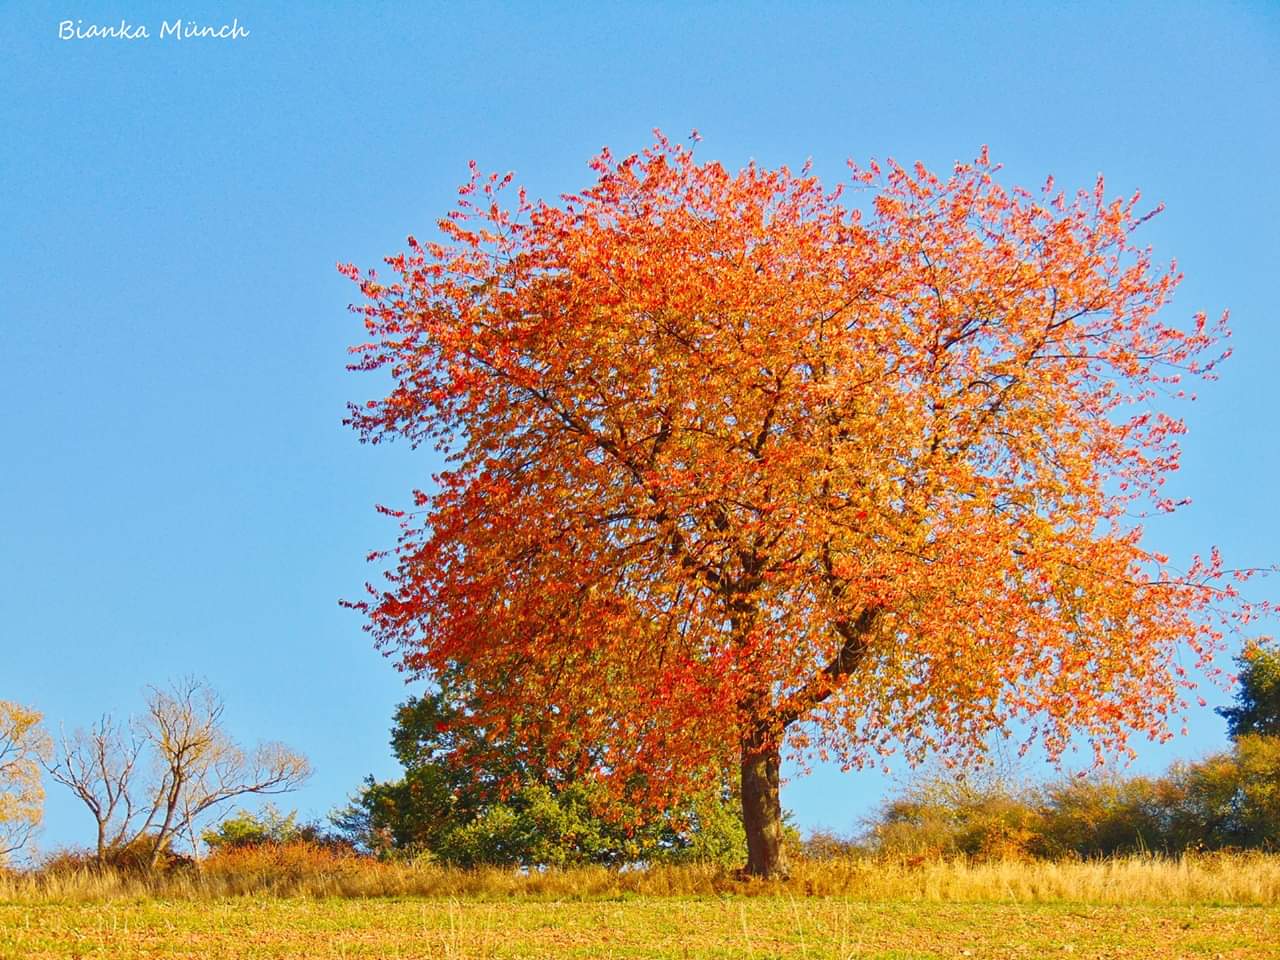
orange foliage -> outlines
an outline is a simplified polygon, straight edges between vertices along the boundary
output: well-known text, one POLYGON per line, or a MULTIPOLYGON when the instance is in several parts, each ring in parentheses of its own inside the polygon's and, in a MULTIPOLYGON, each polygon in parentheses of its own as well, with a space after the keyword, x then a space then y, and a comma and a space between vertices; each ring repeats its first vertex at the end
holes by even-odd
POLYGON ((1242 603, 1216 552, 1180 571, 1143 543, 1139 517, 1176 508, 1161 486, 1177 465, 1183 422, 1160 410, 1184 378, 1210 376, 1226 326, 1197 314, 1185 331, 1156 319, 1180 277, 1133 243, 1139 198, 1107 199, 1102 182, 1073 196, 999 187, 986 154, 940 179, 922 167, 852 168, 851 190, 826 190, 810 172, 749 166, 734 174, 660 138, 639 156, 595 158, 596 183, 553 204, 508 197, 511 179, 474 173, 438 244, 409 240, 409 252, 388 259, 392 280, 341 267, 361 287, 368 339, 352 367, 391 373, 389 394, 352 408, 350 423, 370 443, 396 435, 448 451, 448 466, 401 518, 388 586, 359 604, 377 641, 413 675, 461 677, 474 697, 476 723, 549 750, 555 764, 587 767, 618 787, 643 788, 655 804, 736 761, 741 750, 776 744, 858 765, 897 747, 963 757, 1017 717, 1031 719, 1034 738, 1057 754, 1078 730, 1100 751, 1124 748, 1132 732, 1163 737, 1193 679, 1177 663, 1181 648, 1203 669, 1228 632, 1259 612, 1242 603))

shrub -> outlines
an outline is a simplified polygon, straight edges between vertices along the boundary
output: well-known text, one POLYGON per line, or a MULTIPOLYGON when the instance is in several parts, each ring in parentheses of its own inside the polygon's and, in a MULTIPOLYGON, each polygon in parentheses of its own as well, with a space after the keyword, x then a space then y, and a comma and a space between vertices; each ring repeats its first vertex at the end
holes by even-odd
POLYGON ((270 843, 279 844, 298 839, 297 811, 284 814, 271 804, 266 804, 256 814, 242 808, 216 826, 205 831, 201 838, 211 851, 270 843))
POLYGON ((999 773, 980 771, 969 777, 930 773, 911 781, 899 795, 888 800, 872 823, 869 837, 872 848, 883 855, 929 859, 962 856, 981 860, 1024 859, 1032 855, 1037 845, 1040 813, 1036 791, 1019 785, 999 773))
POLYGON ((105 847, 101 860, 94 850, 75 848, 64 848, 53 851, 40 859, 39 870, 50 875, 64 875, 82 871, 109 872, 126 875, 142 875, 150 873, 162 873, 188 869, 196 862, 188 856, 174 852, 167 843, 162 846, 153 865, 154 838, 143 834, 127 844, 105 847))
POLYGON ((1240 736, 1230 751, 1174 766, 1163 777, 1125 777, 1114 773, 1068 778, 1036 788, 1020 787, 1001 777, 966 779, 934 775, 917 778, 890 799, 870 825, 869 839, 877 852, 911 858, 964 856, 982 860, 1009 858, 1113 857, 1154 852, 1174 855, 1197 850, 1272 850, 1280 848, 1280 737, 1240 736))
POLYGON ((1052 857, 1072 854, 1083 857, 1112 856, 1158 850, 1167 851, 1181 848, 1173 825, 1182 817, 1178 811, 1182 802, 1177 786, 1168 780, 1155 780, 1143 777, 1125 778, 1112 773, 1098 777, 1072 777, 1049 785, 1044 789, 1036 850, 1038 854, 1052 857))
POLYGON ((405 769, 402 778, 382 783, 369 777, 350 804, 332 815, 331 822, 355 845, 384 859, 427 857, 458 866, 494 865, 563 866, 582 864, 614 865, 656 862, 740 862, 745 856, 745 835, 735 799, 729 789, 686 797, 670 812, 642 817, 636 807, 563 770, 547 768, 540 757, 521 750, 507 738, 492 740, 468 721, 465 697, 444 688, 425 697, 411 699, 398 709, 392 733, 392 748, 405 769))
MULTIPOLYGON (((699 863, 738 868, 745 861, 747 853, 745 831, 736 798, 727 793, 722 795, 704 795, 693 802, 690 817, 677 832, 675 841, 652 857, 655 861, 675 863, 699 863)), ((784 816, 784 841, 798 842, 798 833, 786 821, 784 816)))
POLYGON ((201 838, 212 853, 241 848, 298 844, 354 852, 354 846, 350 840, 327 831, 322 825, 314 822, 297 823, 297 810, 284 814, 269 802, 256 812, 241 809, 215 827, 205 831, 201 838))
POLYGON ((1177 779, 1187 799, 1180 823, 1182 833, 1213 849, 1274 849, 1280 845, 1280 737, 1245 735, 1238 738, 1231 753, 1219 754, 1179 770, 1177 779))
POLYGON ((843 836, 831 831, 819 829, 811 832, 808 836, 801 840, 795 851, 795 858, 800 860, 823 861, 842 859, 851 859, 865 857, 870 850, 856 838, 843 836))

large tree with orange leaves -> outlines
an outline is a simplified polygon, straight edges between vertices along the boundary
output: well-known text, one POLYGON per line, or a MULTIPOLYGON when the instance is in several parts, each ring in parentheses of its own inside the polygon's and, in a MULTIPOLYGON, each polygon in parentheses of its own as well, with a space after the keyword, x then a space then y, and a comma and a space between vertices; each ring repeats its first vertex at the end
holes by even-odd
POLYGON ((1101 183, 1075 195, 1002 189, 985 154, 941 180, 922 167, 852 168, 851 190, 826 190, 810 172, 748 166, 735 174, 661 138, 640 155, 594 159, 595 184, 552 204, 508 196, 511 179, 474 173, 438 242, 408 241, 408 252, 388 259, 391 279, 341 266, 360 286, 367 339, 352 367, 391 373, 387 395, 352 407, 350 422, 368 442, 398 435, 446 451, 447 467, 400 517, 388 584, 360 604, 377 639, 413 676, 451 676, 465 685, 472 723, 654 805, 736 767, 749 839, 748 874, 782 873, 779 764, 785 749, 859 765, 896 747, 965 758, 1017 718, 1055 755, 1079 732, 1101 751, 1123 749, 1133 732, 1162 736, 1192 682, 1177 659, 1188 648, 1203 667, 1224 636, 1250 615, 1215 554, 1179 572, 1144 543, 1137 515, 1175 509, 1161 486, 1177 465, 1182 422, 1159 410, 1183 378, 1210 374, 1225 325, 1198 315, 1182 330, 1156 318, 1179 279, 1133 243, 1138 199, 1108 200, 1101 183))

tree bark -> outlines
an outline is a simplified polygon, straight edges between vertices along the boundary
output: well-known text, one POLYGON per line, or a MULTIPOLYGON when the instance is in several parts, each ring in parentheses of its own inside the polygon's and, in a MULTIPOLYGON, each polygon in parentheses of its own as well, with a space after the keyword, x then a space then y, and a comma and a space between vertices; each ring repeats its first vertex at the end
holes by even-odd
POLYGON ((783 835, 780 799, 780 749, 776 746, 759 746, 744 744, 741 765, 741 796, 743 817, 748 849, 748 862, 743 872, 746 876, 767 879, 785 879, 789 874, 783 851, 783 835))

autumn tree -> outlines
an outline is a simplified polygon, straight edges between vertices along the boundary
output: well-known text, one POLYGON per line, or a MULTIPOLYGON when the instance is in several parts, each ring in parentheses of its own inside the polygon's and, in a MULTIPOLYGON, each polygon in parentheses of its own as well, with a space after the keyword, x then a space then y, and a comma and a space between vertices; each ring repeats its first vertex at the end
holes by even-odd
POLYGON ((96 725, 59 737, 47 769, 53 780, 67 787, 90 811, 96 823, 96 855, 99 865, 122 855, 153 869, 176 841, 186 839, 194 850, 201 817, 234 799, 252 795, 271 795, 295 790, 311 775, 307 759, 279 743, 264 743, 246 751, 228 735, 223 724, 224 704, 220 696, 201 680, 188 678, 166 688, 150 687, 143 715, 121 722, 105 715, 96 725))
POLYGON ((1132 733, 1165 736, 1193 681, 1177 657, 1205 666, 1227 632, 1252 615, 1215 551, 1179 569, 1143 541, 1142 518, 1178 507, 1162 485, 1178 464, 1182 421, 1165 411, 1188 379, 1209 375, 1226 325, 1197 314, 1182 328, 1157 319, 1180 277, 1133 240, 1144 219, 1137 198, 1108 199, 1102 182, 1077 194, 1002 188, 986 155, 940 179, 922 166, 852 167, 851 189, 826 189, 811 172, 748 166, 735 174, 661 138, 642 154, 594 159, 595 183, 555 202, 533 202, 506 177, 474 172, 437 243, 409 238, 407 252, 389 258, 390 278, 340 266, 359 286, 367 341, 355 347, 353 368, 390 375, 386 394, 351 407, 350 422, 366 442, 399 437, 445 451, 447 465, 405 510, 383 508, 401 521, 385 584, 358 604, 379 644, 413 677, 455 672, 466 678, 477 728, 537 745, 566 770, 586 766, 611 787, 657 806, 733 764, 739 769, 751 875, 783 875, 778 775, 784 750, 858 766, 900 746, 914 760, 933 750, 961 760, 1018 719, 1054 755, 1079 733, 1100 752, 1124 749, 1132 733))
POLYGON ((48 739, 40 725, 41 713, 15 702, 0 700, 0 865, 8 856, 25 847, 42 820, 44 795, 40 775, 40 761, 48 751, 48 739))

